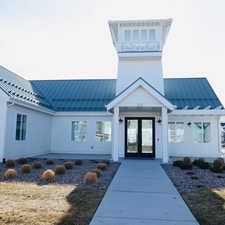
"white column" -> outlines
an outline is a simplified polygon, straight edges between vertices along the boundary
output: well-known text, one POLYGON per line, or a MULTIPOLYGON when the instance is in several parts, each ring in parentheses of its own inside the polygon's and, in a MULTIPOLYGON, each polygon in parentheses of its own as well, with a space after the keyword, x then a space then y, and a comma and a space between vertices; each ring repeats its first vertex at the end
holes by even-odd
POLYGON ((168 119, 167 108, 163 107, 162 108, 162 139, 163 155, 163 163, 168 163, 168 158, 169 160, 168 155, 168 119))
POLYGON ((119 159, 119 139, 118 141, 119 137, 119 107, 115 107, 114 109, 113 122, 113 136, 112 153, 112 157, 113 161, 118 161, 119 159))

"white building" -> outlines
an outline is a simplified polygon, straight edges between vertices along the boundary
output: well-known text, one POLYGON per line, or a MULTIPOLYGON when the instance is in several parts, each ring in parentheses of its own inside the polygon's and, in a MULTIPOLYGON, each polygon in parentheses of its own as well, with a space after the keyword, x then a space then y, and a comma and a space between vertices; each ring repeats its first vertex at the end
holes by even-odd
POLYGON ((28 157, 45 153, 103 154, 112 154, 112 158, 116 161, 121 157, 150 157, 162 159, 166 164, 170 156, 216 157, 221 156, 220 131, 220 117, 225 115, 225 110, 208 82, 206 78, 176 78, 164 79, 162 68, 162 51, 171 23, 171 19, 164 20, 111 21, 109 25, 114 45, 118 55, 118 79, 90 80, 58 80, 28 81, 0 66, 0 117, 1 121, 0 134, 0 160, 7 159, 13 159, 24 156, 28 157))

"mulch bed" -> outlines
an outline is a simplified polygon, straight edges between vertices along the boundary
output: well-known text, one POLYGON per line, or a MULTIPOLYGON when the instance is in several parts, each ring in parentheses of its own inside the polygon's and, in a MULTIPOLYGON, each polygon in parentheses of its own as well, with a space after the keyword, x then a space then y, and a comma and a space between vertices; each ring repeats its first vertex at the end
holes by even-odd
MULTIPOLYGON (((66 170, 66 173, 61 175, 56 175, 56 180, 51 184, 67 184, 74 185, 78 187, 91 188, 102 189, 106 189, 110 183, 120 164, 120 163, 111 162, 107 168, 107 169, 103 171, 101 176, 98 179, 97 184, 87 185, 83 183, 83 179, 86 172, 93 170, 96 166, 97 162, 101 162, 101 160, 82 160, 82 165, 74 165, 73 169, 66 170)), ((40 185, 48 184, 41 179, 41 175, 45 170, 50 169, 54 170, 57 165, 63 165, 65 161, 70 161, 74 162, 75 160, 54 159, 54 165, 46 165, 46 159, 38 159, 30 158, 28 164, 32 164, 34 162, 40 162, 43 167, 39 169, 32 168, 31 173, 23 174, 20 169, 21 165, 17 163, 15 168, 17 172, 17 176, 15 179, 7 181, 4 178, 4 173, 7 169, 4 164, 0 164, 0 182, 23 182, 34 183, 40 185)))
POLYGON ((163 164, 162 166, 165 171, 176 187, 180 193, 198 191, 199 189, 203 189, 208 188, 206 189, 219 188, 225 188, 225 171, 222 173, 215 173, 211 171, 208 169, 201 169, 195 166, 194 166, 192 170, 183 170, 170 164, 163 164), (188 175, 189 172, 193 172, 195 177, 196 176, 200 179, 191 179, 192 175, 188 175))

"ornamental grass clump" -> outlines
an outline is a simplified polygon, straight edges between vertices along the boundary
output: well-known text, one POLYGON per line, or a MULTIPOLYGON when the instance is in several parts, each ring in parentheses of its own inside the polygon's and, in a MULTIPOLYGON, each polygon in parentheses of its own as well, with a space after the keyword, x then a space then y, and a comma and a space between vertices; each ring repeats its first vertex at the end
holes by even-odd
POLYGON ((47 182, 51 182, 55 181, 55 172, 53 170, 47 169, 49 170, 44 171, 41 177, 41 179, 47 182))
POLYGON ((74 165, 74 163, 72 162, 68 162, 70 161, 64 163, 64 167, 67 169, 72 169, 74 165))
POLYGON ((177 167, 181 168, 183 164, 183 161, 181 160, 177 160, 173 162, 173 166, 176 167, 177 167))
POLYGON ((58 165, 57 167, 56 165, 55 172, 57 174, 65 174, 66 170, 65 166, 63 165, 58 165))
POLYGON ((102 173, 103 172, 99 169, 96 168, 91 171, 92 172, 96 173, 97 177, 100 177, 102 173))
POLYGON ((14 169, 7 169, 9 170, 5 171, 4 176, 5 179, 11 179, 16 178, 17 174, 17 171, 14 169))
POLYGON ((15 160, 7 160, 5 164, 5 165, 7 168, 11 168, 15 167, 16 163, 15 164, 15 160))
POLYGON ((79 159, 75 160, 74 164, 77 165, 82 165, 83 163, 83 161, 79 159))
POLYGON ((87 172, 85 175, 84 180, 84 184, 96 184, 97 182, 97 176, 95 172, 87 172))
POLYGON ((96 167, 97 169, 104 170, 107 168, 107 164, 105 163, 98 163, 96 167))
POLYGON ((24 158, 19 158, 18 161, 19 164, 27 164, 28 163, 28 159, 23 157, 24 158))
POLYGON ((53 165, 54 164, 54 160, 50 159, 47 159, 46 162, 47 165, 53 165))
POLYGON ((222 160, 221 159, 217 159, 213 161, 213 164, 211 168, 210 168, 212 172, 217 173, 223 173, 223 168, 224 164, 222 160))
POLYGON ((39 162, 35 162, 32 164, 32 168, 37 169, 38 169, 42 168, 42 164, 39 162))
POLYGON ((184 170, 192 169, 192 161, 190 157, 184 157, 183 160, 183 166, 182 164, 180 168, 184 170))
POLYGON ((31 171, 31 165, 27 164, 25 164, 21 166, 21 172, 24 173, 30 173, 31 171))
POLYGON ((195 160, 194 159, 193 165, 194 165, 200 168, 201 169, 208 169, 210 167, 208 162, 205 162, 204 158, 199 158, 195 160))

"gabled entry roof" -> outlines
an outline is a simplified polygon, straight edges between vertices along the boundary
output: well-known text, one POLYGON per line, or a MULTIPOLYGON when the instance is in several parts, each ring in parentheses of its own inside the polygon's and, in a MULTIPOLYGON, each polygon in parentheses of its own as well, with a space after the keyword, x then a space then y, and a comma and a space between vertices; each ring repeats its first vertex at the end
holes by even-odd
MULTIPOLYGON (((14 73, 0 66, 0 91, 2 90, 10 97, 37 105, 43 106, 49 109, 56 111, 84 112, 91 111, 106 111, 106 105, 110 103, 116 96, 116 79, 77 80, 43 80, 29 81, 14 73)), ((164 96, 172 105, 176 105, 178 109, 182 109, 187 106, 189 110, 199 106, 199 110, 209 106, 213 109, 222 105, 206 78, 168 78, 164 80, 164 96)))
POLYGON ((130 85, 117 95, 115 97, 107 106, 107 110, 109 110, 111 109, 118 104, 131 93, 139 87, 143 87, 148 93, 154 97, 163 105, 169 109, 172 110, 176 108, 176 106, 175 106, 165 98, 165 96, 156 89, 150 84, 141 77, 140 76, 137 80, 130 84, 130 85))

